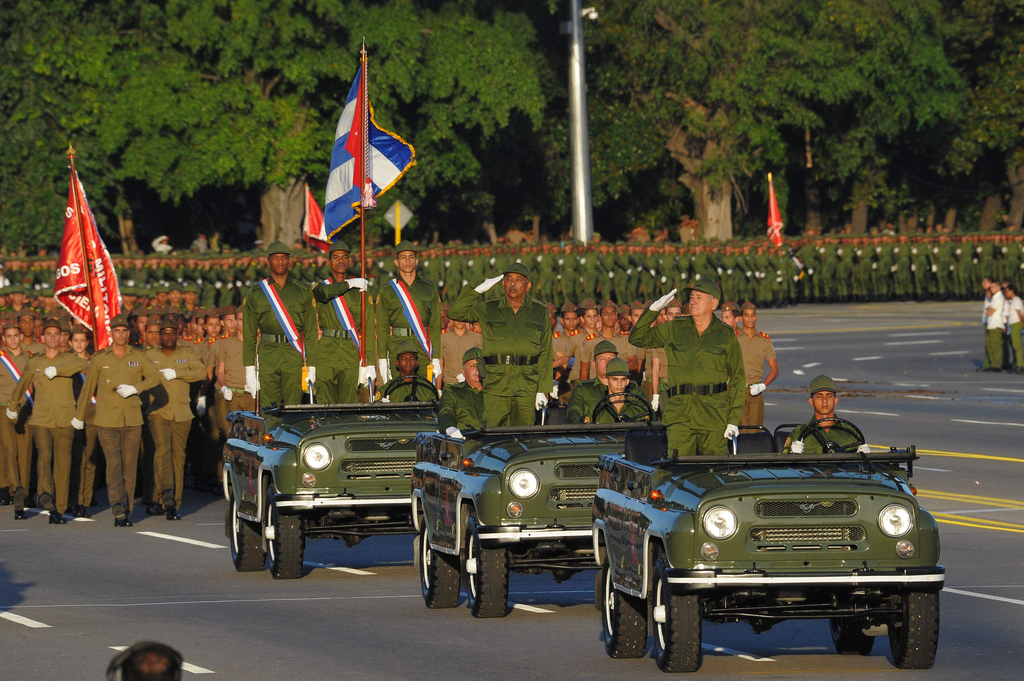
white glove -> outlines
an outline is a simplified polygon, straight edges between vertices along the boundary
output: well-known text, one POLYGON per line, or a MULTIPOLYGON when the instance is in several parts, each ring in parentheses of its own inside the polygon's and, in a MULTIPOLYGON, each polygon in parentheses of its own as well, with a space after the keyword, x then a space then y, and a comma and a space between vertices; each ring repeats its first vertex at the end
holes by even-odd
POLYGON ((475 287, 474 290, 478 293, 482 294, 489 290, 496 284, 502 280, 505 274, 503 274, 496 277, 485 279, 484 282, 475 287))
POLYGON ((382 403, 390 403, 391 401, 389 396, 385 396, 387 397, 383 397, 381 400, 382 403))
POLYGON ((316 366, 308 366, 307 375, 307 383, 311 384, 315 383, 316 377, 316 366))
POLYGON ((736 425, 728 424, 724 434, 724 438, 728 440, 738 437, 739 433, 739 429, 736 425))
POLYGON ((651 404, 653 411, 658 411, 660 404, 660 394, 656 394, 652 396, 651 404))
POLYGON ((371 366, 365 366, 359 368, 358 385, 369 385, 370 382, 376 380, 376 370, 371 366))
POLYGON ((659 312, 667 307, 669 303, 675 296, 678 289, 673 288, 671 292, 660 298, 650 305, 650 309, 659 312))
POLYGON ((433 369, 433 380, 436 382, 441 376, 441 367, 439 359, 431 359, 431 365, 433 369))
POLYGON ((11 420, 17 421, 18 417, 18 412, 14 411, 7 407, 6 412, 6 416, 11 420))
POLYGON ((871 449, 869 444, 863 444, 858 447, 857 452, 859 454, 871 454, 871 449))
POLYGON ((134 395, 137 395, 138 391, 135 387, 129 384, 121 384, 116 388, 116 392, 123 398, 127 398, 134 395))
POLYGON ((446 429, 446 435, 449 437, 459 439, 464 439, 463 435, 459 429, 453 426, 446 429))
POLYGON ((177 379, 176 371, 170 368, 167 368, 159 370, 165 380, 169 381, 177 379))
POLYGON ((800 454, 804 453, 804 442, 801 440, 796 440, 791 443, 791 452, 793 453, 800 454))
POLYGON ((552 390, 549 394, 551 399, 554 400, 558 400, 559 395, 558 394, 558 387, 559 386, 555 385, 552 390))
POLYGON ((71 426, 76 430, 82 430, 84 427, 84 422, 76 418, 72 418, 71 422, 71 426))
POLYGON ((767 386, 763 383, 757 383, 749 386, 749 391, 751 396, 756 396, 764 392, 767 386))
POLYGON ((57 375, 57 369, 53 366, 49 366, 44 369, 43 374, 49 379, 54 379, 57 375))
POLYGON ((197 402, 196 409, 198 415, 202 416, 207 412, 206 396, 202 395, 197 398, 197 402))
POLYGON ((368 280, 364 278, 355 277, 353 278, 347 278, 345 283, 349 283, 350 289, 357 289, 361 291, 366 291, 368 287, 368 280))
POLYGON ((221 386, 221 393, 225 401, 229 402, 233 400, 233 393, 231 389, 227 386, 221 386))
POLYGON ((546 393, 541 392, 536 393, 535 405, 535 409, 539 410, 547 406, 548 401, 546 393))
POLYGON ((378 373, 381 382, 386 383, 391 380, 391 373, 389 369, 387 359, 379 359, 378 362, 378 373))
POLYGON ((463 373, 459 373, 456 378, 456 381, 460 383, 465 382, 466 379, 464 374, 463 373))
POLYGON ((255 366, 245 366, 245 383, 244 390, 255 398, 259 388, 259 384, 255 366))

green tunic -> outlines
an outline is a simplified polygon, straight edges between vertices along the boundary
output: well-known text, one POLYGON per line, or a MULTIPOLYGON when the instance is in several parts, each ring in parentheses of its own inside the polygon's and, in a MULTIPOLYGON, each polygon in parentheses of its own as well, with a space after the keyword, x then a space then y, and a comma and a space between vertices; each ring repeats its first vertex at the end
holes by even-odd
MULTIPOLYGON (((785 442, 783 454, 792 454, 791 447, 793 441, 800 440, 804 441, 804 453, 811 454, 819 454, 824 452, 820 442, 811 432, 810 425, 814 420, 812 420, 795 428, 785 442)), ((858 441, 858 437, 850 427, 843 424, 839 424, 829 429, 821 428, 827 440, 832 441, 840 445, 849 445, 858 441)))
MULTIPOLYGON (((389 366, 393 366, 397 358, 395 354, 398 344, 404 340, 411 340, 419 344, 404 313, 395 289, 390 283, 385 283, 381 286, 376 309, 376 320, 378 347, 377 356, 381 359, 389 359, 389 366)), ((418 352, 419 360, 419 374, 426 377, 432 359, 440 359, 440 301, 437 286, 418 276, 408 288, 420 320, 427 328, 431 345, 431 353, 429 357, 420 348, 418 352)))
MULTIPOLYGON (((597 377, 578 383, 572 392, 568 405, 566 418, 568 423, 614 423, 615 419, 610 408, 601 410, 596 419, 592 421, 594 408, 605 398, 609 395, 609 387, 601 383, 597 377)), ((644 409, 635 400, 628 400, 622 408, 622 412, 632 418, 642 417, 645 413, 644 409)), ((631 380, 624 391, 643 398, 644 394, 638 385, 631 380)))
POLYGON ((463 382, 449 386, 446 386, 440 402, 438 414, 438 429, 442 434, 450 427, 455 427, 460 430, 469 429, 479 429, 484 415, 483 393, 463 382))
MULTIPOLYGON (((315 387, 318 402, 326 404, 343 403, 356 403, 358 399, 359 350, 342 323, 334 302, 340 296, 344 301, 354 321, 357 334, 361 328, 361 292, 357 289, 352 289, 346 281, 328 284, 314 283, 312 291, 320 328, 323 332, 318 348, 320 360, 317 366, 317 379, 315 387)), ((374 340, 374 313, 371 296, 367 295, 366 316, 366 366, 376 366, 376 346, 374 340)))

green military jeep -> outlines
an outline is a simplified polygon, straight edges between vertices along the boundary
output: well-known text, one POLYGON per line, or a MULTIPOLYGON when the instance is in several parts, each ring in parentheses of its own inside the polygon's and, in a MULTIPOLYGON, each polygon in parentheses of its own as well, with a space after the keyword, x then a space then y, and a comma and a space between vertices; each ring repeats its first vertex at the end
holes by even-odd
MULTIPOLYGON (((740 434, 733 455, 668 459, 664 430, 654 428, 627 434, 623 454, 604 455, 599 462, 600 484, 593 507, 593 547, 601 563, 596 602, 602 613, 606 651, 613 658, 642 657, 651 633, 658 667, 667 672, 695 671, 701 664, 702 622, 748 622, 758 634, 786 619, 828 619, 836 650, 841 654, 869 654, 876 636, 887 635, 895 665, 900 668, 928 668, 933 664, 939 633, 939 593, 944 583, 944 568, 939 565, 939 534, 934 518, 919 506, 911 483, 915 448, 867 454, 854 452, 865 439, 856 429, 857 442, 844 448, 822 437, 824 454, 779 454, 788 433, 765 431, 740 434)), ((857 428, 840 418, 836 425, 857 428)))
POLYGON ((367 536, 413 533, 409 494, 411 474, 415 456, 414 438, 418 432, 436 427, 436 402, 375 403, 369 404, 333 405, 299 405, 264 410, 262 417, 250 412, 235 412, 229 415, 232 428, 224 448, 224 493, 229 503, 226 516, 226 533, 230 543, 232 561, 238 571, 259 571, 269 562, 272 576, 281 580, 301 577, 306 539, 339 538, 351 547, 367 536))
POLYGON ((417 533, 415 555, 425 602, 428 608, 451 608, 458 604, 462 576, 466 576, 468 599, 472 614, 477 617, 503 617, 507 612, 510 570, 523 573, 549 572, 560 582, 583 570, 597 568, 591 537, 591 507, 598 482, 596 465, 599 455, 622 451, 624 433, 637 424, 616 423, 554 426, 486 428, 465 432, 465 440, 450 438, 442 434, 421 433, 417 438, 417 458, 412 477, 412 510, 417 533))

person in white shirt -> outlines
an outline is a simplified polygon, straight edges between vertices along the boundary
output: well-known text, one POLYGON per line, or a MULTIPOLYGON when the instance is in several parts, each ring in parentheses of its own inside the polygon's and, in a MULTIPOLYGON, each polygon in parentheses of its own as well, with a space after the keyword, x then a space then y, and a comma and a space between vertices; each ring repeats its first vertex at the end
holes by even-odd
POLYGON ((1006 299, 1007 317, 1008 315, 1007 326, 1010 344, 1013 352, 1013 372, 1019 374, 1024 374, 1024 352, 1022 352, 1022 329, 1024 329, 1024 300, 1017 294, 1015 286, 1012 282, 1006 281, 1002 287, 1006 299))
POLYGON ((1003 356, 1003 335, 1006 330, 1005 299, 1002 293, 1000 284, 985 276, 982 285, 991 298, 985 309, 986 329, 985 352, 985 362, 980 371, 991 372, 1001 372, 1003 356))

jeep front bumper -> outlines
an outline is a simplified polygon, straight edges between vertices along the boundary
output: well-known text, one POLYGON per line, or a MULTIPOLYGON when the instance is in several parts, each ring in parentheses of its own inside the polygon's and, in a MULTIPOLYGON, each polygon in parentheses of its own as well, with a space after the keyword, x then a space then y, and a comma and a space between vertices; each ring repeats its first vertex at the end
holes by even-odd
POLYGON ((348 496, 295 495, 276 495, 275 504, 282 513, 292 513, 309 510, 320 509, 362 507, 389 506, 409 506, 411 502, 410 496, 376 497, 355 498, 348 496))
POLYGON ((813 573, 752 571, 739 573, 726 573, 716 569, 669 569, 667 579, 673 594, 679 595, 712 590, 741 590, 753 587, 768 588, 781 587, 857 587, 865 586, 920 591, 937 591, 942 589, 944 584, 944 566, 890 570, 863 570, 848 572, 817 572, 813 573))
POLYGON ((505 526, 481 526, 478 531, 481 544, 484 548, 494 548, 500 546, 530 541, 552 541, 582 539, 589 542, 592 536, 592 530, 589 526, 585 527, 560 526, 548 527, 531 527, 524 525, 507 525, 505 526))

